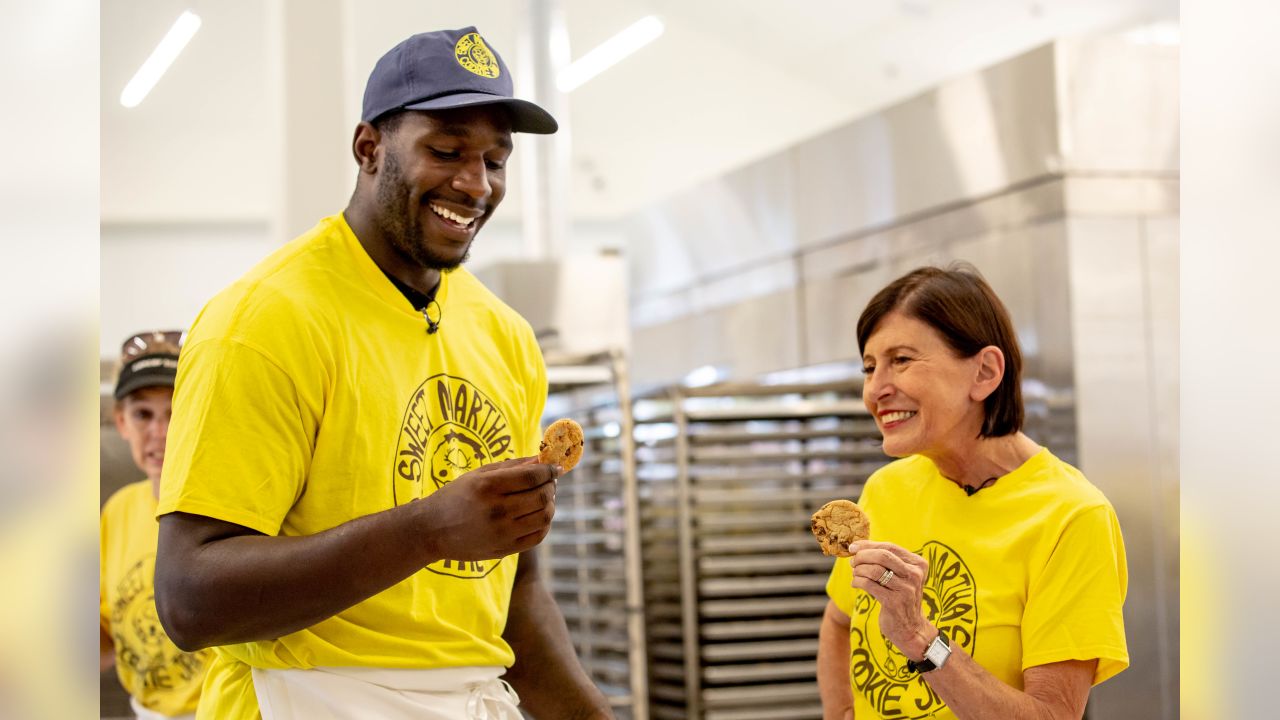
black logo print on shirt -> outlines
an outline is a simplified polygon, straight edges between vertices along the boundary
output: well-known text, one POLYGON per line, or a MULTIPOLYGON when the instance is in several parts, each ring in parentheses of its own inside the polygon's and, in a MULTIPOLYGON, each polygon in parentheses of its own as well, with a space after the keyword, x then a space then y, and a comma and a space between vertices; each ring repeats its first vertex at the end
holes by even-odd
MULTIPOLYGON (((856 592, 850 638, 850 679, 853 686, 876 710, 880 716, 917 720, 930 717, 945 708, 945 704, 919 674, 910 672, 906 666, 907 659, 879 630, 880 603, 864 592, 856 592)), ((976 648, 976 631, 978 616, 975 578, 963 559, 951 548, 939 542, 931 541, 915 552, 929 562, 929 571, 923 587, 923 605, 926 619, 950 638, 953 647, 958 645, 972 655, 976 648)))
MULTIPOLYGON (((430 377, 417 388, 410 398, 402 421, 393 468, 392 487, 394 502, 398 505, 426 496, 463 474, 487 464, 515 457, 510 424, 502 409, 470 382, 462 378, 441 374, 430 377)), ((477 561, 441 560, 428 566, 430 572, 466 579, 483 578, 495 569, 501 560, 477 561)))

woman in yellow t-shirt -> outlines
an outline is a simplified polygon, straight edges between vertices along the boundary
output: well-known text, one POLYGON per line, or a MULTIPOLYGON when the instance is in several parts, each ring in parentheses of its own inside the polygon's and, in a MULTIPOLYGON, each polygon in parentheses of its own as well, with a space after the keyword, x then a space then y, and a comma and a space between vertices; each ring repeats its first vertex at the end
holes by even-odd
POLYGON ((820 632, 818 679, 826 718, 1081 718, 1092 686, 1122 671, 1129 663, 1121 614, 1127 583, 1123 543, 1113 507, 1083 475, 1022 433, 1021 354, 1007 309, 974 268, 963 264, 950 269, 920 268, 894 281, 872 299, 858 321, 857 335, 866 377, 862 397, 882 433, 885 453, 898 459, 869 477, 858 502, 871 520, 871 539, 851 545, 852 557, 836 562, 826 589, 830 598, 820 632))
POLYGON ((130 695, 132 707, 140 720, 181 717, 193 718, 211 650, 185 654, 170 641, 160 624, 155 607, 153 584, 158 527, 155 515, 182 332, 147 332, 129 338, 122 348, 121 369, 115 392, 115 426, 129 445, 134 463, 147 475, 146 479, 123 487, 104 504, 100 519, 100 611, 102 670, 114 664, 121 684, 130 695))

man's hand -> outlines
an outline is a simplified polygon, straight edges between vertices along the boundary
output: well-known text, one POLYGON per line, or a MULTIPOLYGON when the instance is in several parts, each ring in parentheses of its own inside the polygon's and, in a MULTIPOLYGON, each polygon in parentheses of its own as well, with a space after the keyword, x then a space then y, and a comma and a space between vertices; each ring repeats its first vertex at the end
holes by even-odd
POLYGON ((520 458, 484 466, 459 477, 420 501, 426 505, 423 522, 429 536, 428 554, 442 559, 461 560, 489 560, 515 554, 536 546, 548 534, 555 509, 556 479, 560 473, 558 466, 538 463, 535 458, 520 458))

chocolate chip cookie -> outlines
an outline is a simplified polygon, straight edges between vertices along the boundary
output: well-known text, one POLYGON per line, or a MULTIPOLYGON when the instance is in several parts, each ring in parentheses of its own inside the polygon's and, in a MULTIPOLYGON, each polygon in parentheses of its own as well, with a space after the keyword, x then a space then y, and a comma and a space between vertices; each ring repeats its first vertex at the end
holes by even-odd
POLYGON ((539 461, 544 463, 557 464, 567 472, 577 465, 583 455, 584 447, 584 436, 581 426, 571 419, 563 418, 551 424, 546 430, 540 446, 539 461))
POLYGON ((851 542, 869 539, 869 520, 864 512, 854 503, 848 500, 838 499, 827 503, 811 516, 810 528, 826 556, 849 557, 848 547, 851 542))

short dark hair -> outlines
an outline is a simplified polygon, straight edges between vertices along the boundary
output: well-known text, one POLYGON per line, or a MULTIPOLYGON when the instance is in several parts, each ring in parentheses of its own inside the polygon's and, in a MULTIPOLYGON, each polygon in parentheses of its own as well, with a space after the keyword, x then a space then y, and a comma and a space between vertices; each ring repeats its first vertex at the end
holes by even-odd
POLYGON ((380 134, 395 134, 406 115, 407 111, 401 110, 396 110, 382 115, 374 119, 371 123, 374 128, 378 130, 380 134))
POLYGON ((1005 359, 1005 373, 998 388, 984 400, 984 423, 978 437, 998 437, 1010 435, 1021 430, 1025 416, 1021 392, 1022 357, 1016 334, 1007 309, 978 271, 971 264, 959 262, 944 269, 933 267, 920 267, 895 280, 872 298, 858 320, 857 335, 860 356, 864 353, 867 341, 885 316, 895 311, 924 322, 937 331, 959 357, 970 358, 987 346, 995 346, 1003 352, 1005 359))

